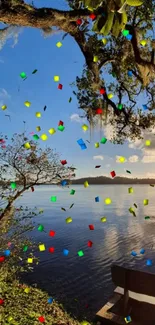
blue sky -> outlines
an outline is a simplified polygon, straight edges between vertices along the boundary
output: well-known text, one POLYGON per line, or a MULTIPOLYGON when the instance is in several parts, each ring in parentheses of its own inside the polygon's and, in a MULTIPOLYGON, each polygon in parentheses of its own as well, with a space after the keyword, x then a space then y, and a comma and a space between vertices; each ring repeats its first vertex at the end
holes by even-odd
MULTIPOLYGON (((24 120, 26 124, 27 135, 31 132, 37 133, 36 126, 41 126, 41 131, 38 135, 45 133, 49 136, 46 142, 39 140, 41 146, 47 145, 55 149, 61 154, 61 159, 66 159, 69 164, 73 164, 77 169, 77 178, 89 176, 110 175, 110 171, 114 170, 118 176, 128 176, 125 171, 126 169, 131 170, 133 177, 155 177, 154 167, 155 157, 155 150, 154 135, 143 134, 145 139, 151 139, 151 146, 146 148, 143 141, 137 141, 132 144, 127 142, 123 145, 114 145, 108 142, 96 149, 94 143, 99 141, 103 135, 107 137, 111 131, 110 128, 102 131, 102 135, 97 129, 91 137, 91 144, 86 142, 87 150, 81 150, 76 141, 81 138, 85 141, 90 139, 90 135, 89 131, 84 133, 81 126, 86 122, 79 119, 77 115, 82 113, 78 108, 78 104, 75 97, 72 93, 71 83, 75 81, 77 75, 81 77, 84 61, 84 59, 75 41, 68 35, 62 42, 62 33, 57 34, 45 39, 40 30, 28 28, 23 28, 19 34, 17 44, 13 47, 13 39, 8 39, 6 43, 0 52, 0 67, 1 71, 0 88, 0 106, 7 104, 7 110, 4 111, 0 110, 0 131, 9 136, 16 132, 19 133, 24 130, 24 120), (47 132, 51 128, 56 128, 60 119, 64 122, 65 130, 62 132, 58 131, 52 136, 47 132), (60 83, 64 85, 62 90, 57 89, 58 84, 53 79, 54 75, 60 75, 60 83), (127 160, 124 164, 116 163, 117 156, 124 156, 127 160), (19 75, 24 71, 28 78, 23 82, 19 75), (41 118, 36 118, 35 113, 39 111, 43 114, 41 118), (24 104, 25 101, 30 101, 31 105, 28 109, 24 104), (63 45, 61 48, 57 48, 56 43, 61 41, 63 45), (37 74, 31 75, 34 69, 38 70, 37 74), (11 123, 5 115, 9 114, 11 118, 11 123), (95 165, 101 165, 101 169, 95 169, 95 165), (72 103, 68 102, 70 97, 72 97, 72 103), (46 104, 47 108, 44 113, 43 109, 46 104)), ((65 0, 59 0, 49 2, 53 7, 60 9, 68 9, 65 0)), ((37 7, 48 6, 49 1, 36 0, 34 3, 37 7)), ((143 101, 138 103, 142 105, 143 101)))

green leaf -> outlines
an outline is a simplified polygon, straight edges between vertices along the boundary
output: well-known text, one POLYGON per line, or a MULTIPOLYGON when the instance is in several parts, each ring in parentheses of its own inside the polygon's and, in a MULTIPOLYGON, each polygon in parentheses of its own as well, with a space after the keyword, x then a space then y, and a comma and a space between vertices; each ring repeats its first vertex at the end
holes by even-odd
POLYGON ((143 3, 143 1, 137 0, 126 0, 126 3, 130 6, 141 6, 143 3))
POLYGON ((114 14, 113 12, 112 12, 108 14, 108 17, 106 22, 104 26, 101 30, 100 33, 104 35, 104 36, 108 35, 111 30, 113 24, 114 14))
POLYGON ((83 2, 85 7, 89 7, 94 9, 98 8, 101 2, 100 0, 84 0, 83 2))
POLYGON ((116 17, 115 22, 112 29, 112 34, 114 37, 118 37, 119 34, 121 30, 120 28, 120 24, 118 19, 116 17))

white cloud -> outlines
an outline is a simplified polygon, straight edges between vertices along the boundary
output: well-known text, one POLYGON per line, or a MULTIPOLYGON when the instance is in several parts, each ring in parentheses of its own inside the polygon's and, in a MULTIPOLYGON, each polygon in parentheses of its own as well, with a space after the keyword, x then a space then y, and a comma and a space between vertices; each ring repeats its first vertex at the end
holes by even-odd
POLYGON ((143 157, 141 161, 143 163, 151 163, 155 162, 155 150, 144 149, 143 152, 144 153, 143 157))
POLYGON ((81 118, 79 118, 81 117, 77 114, 72 114, 70 117, 71 121, 80 123, 84 120, 81 118))
POLYGON ((130 156, 128 160, 129 160, 130 163, 134 163, 138 162, 139 158, 137 155, 133 155, 131 156, 130 156))
POLYGON ((95 160, 98 159, 99 160, 103 160, 105 158, 101 155, 97 155, 99 156, 93 156, 94 161, 95 160))

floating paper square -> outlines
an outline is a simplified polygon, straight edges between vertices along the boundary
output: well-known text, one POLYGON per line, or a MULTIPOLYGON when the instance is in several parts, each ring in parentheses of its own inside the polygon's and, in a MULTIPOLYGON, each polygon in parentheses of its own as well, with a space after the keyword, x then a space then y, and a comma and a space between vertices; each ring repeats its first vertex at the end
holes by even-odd
POLYGON ((112 203, 112 200, 110 198, 106 198, 104 201, 106 205, 107 204, 108 205, 112 203))
POLYGON ((25 288, 24 292, 27 293, 31 292, 30 291, 30 288, 25 288))
POLYGON ((126 323, 130 323, 132 320, 130 316, 125 317, 124 319, 126 323))
POLYGON ((57 201, 57 197, 55 196, 51 196, 51 199, 49 199, 53 202, 56 202, 57 201))
POLYGON ((78 251, 79 258, 80 257, 84 256, 84 254, 82 250, 78 251))
POLYGON ((100 222, 106 222, 107 221, 106 217, 102 217, 100 220, 102 221, 100 222))
POLYGON ((54 76, 54 81, 57 82, 61 79, 60 78, 59 76, 54 76))
POLYGON ((40 137, 36 134, 34 135, 33 136, 34 140, 38 140, 39 138, 40 137))
POLYGON ((92 247, 93 243, 92 241, 88 241, 87 245, 89 246, 87 247, 92 247))
POLYGON ((65 128, 63 125, 59 125, 58 128, 58 130, 62 132, 65 128))
POLYGON ((151 145, 151 141, 150 140, 146 140, 145 143, 146 146, 150 146, 151 145))
POLYGON ((39 132, 41 129, 41 127, 39 126, 36 127, 37 132, 39 132))
POLYGON ((33 263, 33 258, 28 258, 27 261, 29 263, 33 263))
POLYGON ((43 134, 39 137, 44 141, 46 141, 48 138, 49 137, 45 134, 43 134))
POLYGON ((27 77, 26 76, 25 72, 21 72, 23 73, 20 73, 20 77, 23 79, 27 77))
POLYGON ((84 185, 85 188, 89 186, 89 184, 87 180, 86 182, 85 180, 84 185))
POLYGON ((43 225, 39 225, 38 227, 38 231, 43 231, 44 230, 44 226, 43 225))
POLYGON ((49 235, 49 236, 54 237, 56 232, 52 230, 50 230, 49 235))
POLYGON ((40 244, 39 247, 40 252, 41 251, 45 251, 45 245, 44 244, 40 244))
POLYGON ((83 130, 86 131, 88 130, 88 127, 85 123, 82 127, 83 130))
POLYGON ((128 188, 128 193, 133 193, 134 192, 132 187, 128 188))
POLYGON ((99 197, 95 197, 95 202, 99 202, 99 197))
POLYGON ((69 254, 69 250, 65 249, 63 251, 63 255, 66 256, 69 254))
POLYGON ((99 146, 99 142, 97 142, 96 144, 95 142, 95 147, 98 148, 99 146))
POLYGON ((49 129, 48 131, 51 135, 57 132, 56 131, 54 128, 49 129))
POLYGON ((7 105, 3 105, 1 106, 2 110, 6 110, 7 109, 7 105))
POLYGON ((31 147, 29 142, 28 142, 24 144, 24 146, 26 149, 30 149, 31 147))
POLYGON ((24 103, 26 107, 30 107, 31 106, 31 102, 27 101, 24 102, 26 103, 24 103))
POLYGON ((123 30, 122 32, 123 36, 127 36, 129 34, 129 30, 123 30))
POLYGON ((111 99, 115 96, 111 93, 107 95, 108 99, 111 99))
POLYGON ((66 222, 67 224, 72 222, 72 218, 71 217, 67 217, 69 218, 66 218, 66 222))
POLYGON ((35 116, 36 114, 36 117, 40 118, 41 117, 41 113, 40 112, 36 112, 35 116))
POLYGON ((94 62, 98 62, 98 56, 94 56, 93 60, 94 62))
POLYGON ((11 188, 14 189, 16 189, 17 186, 15 182, 12 182, 11 184, 11 188))
POLYGON ((100 142, 100 143, 105 144, 107 141, 108 140, 104 137, 103 137, 100 142))
POLYGON ((148 199, 144 199, 143 202, 144 205, 148 205, 149 201, 148 199))
POLYGON ((62 43, 61 42, 57 42, 56 45, 59 49, 62 45, 62 43))
POLYGON ((74 195, 75 194, 75 190, 73 189, 71 189, 70 194, 70 195, 74 195))

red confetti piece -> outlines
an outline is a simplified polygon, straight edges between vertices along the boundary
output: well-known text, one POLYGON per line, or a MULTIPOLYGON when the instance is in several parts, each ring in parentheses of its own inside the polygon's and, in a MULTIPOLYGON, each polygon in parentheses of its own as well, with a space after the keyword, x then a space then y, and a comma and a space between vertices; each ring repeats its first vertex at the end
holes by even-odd
POLYGON ((3 305, 4 304, 4 300, 2 299, 0 299, 0 305, 3 305))
POLYGON ((41 323, 45 322, 45 318, 43 316, 39 316, 41 317, 38 317, 38 319, 41 323))
POLYGON ((96 18, 96 15, 93 13, 88 16, 93 20, 97 19, 96 18))
POLYGON ((116 175, 115 171, 111 171, 110 173, 113 179, 116 175))
POLYGON ((93 225, 89 225, 89 229, 92 230, 94 230, 94 226, 93 225))
POLYGON ((67 164, 67 161, 65 160, 61 160, 61 164, 63 165, 67 164))
POLYGON ((54 249, 55 251, 54 247, 50 247, 49 250, 50 253, 54 253, 54 249))
POLYGON ((52 230, 50 230, 49 235, 50 236, 54 237, 56 232, 52 230))
POLYGON ((102 114, 103 112, 104 111, 100 108, 99 108, 97 109, 96 110, 96 114, 102 114))
POLYGON ((104 95, 106 92, 104 88, 101 88, 100 90, 100 94, 104 95))
POLYGON ((64 122, 60 120, 58 126, 62 125, 63 127, 64 123, 64 122))
POLYGON ((78 24, 76 25, 81 25, 82 23, 82 19, 78 18, 80 19, 77 19, 76 23, 78 24))
POLYGON ((62 83, 61 85, 60 83, 58 86, 58 89, 62 89, 63 87, 62 83))
POLYGON ((3 262, 5 260, 5 256, 0 256, 0 262, 3 262))
POLYGON ((34 192, 34 187, 31 187, 31 191, 34 192))
POLYGON ((92 247, 93 243, 92 241, 88 241, 87 245, 89 246, 87 247, 92 247))

